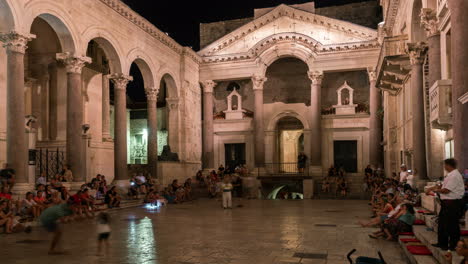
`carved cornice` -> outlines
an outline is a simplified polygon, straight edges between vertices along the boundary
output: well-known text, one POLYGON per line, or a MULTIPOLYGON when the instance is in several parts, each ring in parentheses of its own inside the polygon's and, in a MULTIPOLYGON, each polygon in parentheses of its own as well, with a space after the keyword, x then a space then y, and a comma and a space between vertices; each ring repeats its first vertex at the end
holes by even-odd
POLYGON ((438 25, 438 20, 436 11, 430 8, 422 8, 420 16, 421 20, 421 24, 424 28, 426 31, 428 37, 434 36, 439 34, 438 25))
POLYGON ((393 27, 394 27, 399 8, 401 0, 391 0, 389 6, 387 10, 387 13, 385 17, 385 22, 383 30, 385 31, 388 37, 393 36, 393 27))
POLYGON ((113 74, 109 75, 109 79, 113 82, 115 91, 116 90, 125 91, 127 86, 130 81, 133 81, 133 77, 120 73, 115 73, 117 74, 113 74))
POLYGON ((309 71, 308 74, 309 79, 311 80, 313 85, 321 85, 324 76, 322 71, 309 71))
POLYGON ((155 87, 147 87, 145 90, 146 96, 148 101, 156 101, 158 96, 159 90, 159 88, 155 87))
POLYGON ((202 82, 203 88, 203 92, 206 93, 213 93, 213 91, 214 87, 218 84, 212 80, 207 80, 202 82))
POLYGON ((66 53, 62 53, 56 54, 56 59, 64 64, 66 69, 67 73, 74 73, 81 74, 82 70, 83 67, 87 64, 91 63, 92 59, 88 57, 82 56, 78 56, 74 54, 67 52, 66 53))
POLYGON ((257 75, 253 75, 251 78, 253 85, 253 90, 263 90, 263 86, 264 84, 267 80, 268 79, 264 76, 257 75))
POLYGON ((352 43, 347 43, 324 45, 309 36, 297 33, 281 33, 270 36, 260 41, 246 53, 242 53, 208 56, 203 57, 203 63, 211 63, 248 60, 256 57, 272 47, 281 43, 293 43, 301 45, 307 48, 317 54, 325 54, 345 52, 360 50, 379 49, 380 45, 377 40, 352 43))
POLYGON ((36 36, 32 34, 26 33, 20 33, 16 31, 11 31, 7 33, 1 33, 0 31, 0 41, 4 43, 3 45, 8 51, 13 52, 25 54, 27 47, 28 42, 36 38, 36 36))
POLYGON ((170 109, 170 110, 174 110, 178 109, 179 105, 179 98, 166 98, 166 101, 170 109))
POLYGON ((287 17, 313 24, 327 27, 330 29, 340 31, 348 35, 361 38, 368 41, 376 39, 377 35, 376 31, 365 27, 323 16, 296 9, 286 5, 282 4, 266 14, 243 26, 229 34, 228 34, 198 53, 203 56, 208 56, 229 46, 238 40, 281 17, 287 17))
POLYGON ((407 43, 407 49, 406 51, 410 58, 410 61, 411 65, 419 64, 423 64, 425 56, 428 49, 428 47, 426 43, 422 42, 418 42, 416 43, 407 43))
POLYGON ((188 47, 184 47, 179 44, 165 33, 164 33, 151 23, 136 12, 119 0, 98 0, 100 1, 112 9, 126 19, 149 34, 153 37, 158 40, 163 44, 176 52, 180 55, 184 55, 184 52, 197 62, 201 60, 196 53, 192 49, 192 52, 187 52, 188 47))

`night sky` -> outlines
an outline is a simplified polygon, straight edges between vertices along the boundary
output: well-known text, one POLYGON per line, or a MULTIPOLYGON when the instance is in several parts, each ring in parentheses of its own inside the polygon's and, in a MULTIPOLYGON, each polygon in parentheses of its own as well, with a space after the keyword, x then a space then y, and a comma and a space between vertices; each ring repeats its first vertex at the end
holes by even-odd
MULTIPOLYGON (((309 2, 312 0, 238 0, 234 1, 230 0, 220 0, 216 1, 212 0, 179 1, 169 0, 121 0, 164 32, 166 32, 179 43, 184 46, 189 46, 196 50, 199 50, 199 24, 240 18, 253 17, 253 8, 273 7, 282 4, 297 4, 309 2)), ((316 0, 315 3, 316 8, 350 3, 370 1, 377 1, 375 0, 316 0)))

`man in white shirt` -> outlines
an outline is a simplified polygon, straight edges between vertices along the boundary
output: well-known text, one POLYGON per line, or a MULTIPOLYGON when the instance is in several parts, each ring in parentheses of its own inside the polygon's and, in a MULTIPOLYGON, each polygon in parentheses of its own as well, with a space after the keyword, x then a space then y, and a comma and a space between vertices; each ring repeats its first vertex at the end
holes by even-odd
POLYGON ((402 164, 400 167, 400 180, 399 178, 400 183, 406 183, 408 175, 408 173, 407 168, 405 164, 402 164))
POLYGON ((460 234, 459 219, 461 218, 463 211, 463 198, 465 191, 463 177, 457 169, 457 162, 453 159, 448 159, 444 161, 445 169, 448 173, 442 185, 437 185, 427 190, 427 192, 433 191, 440 195, 441 203, 441 209, 439 214, 438 235, 438 243, 432 246, 438 247, 444 250, 448 249, 453 250, 455 249, 460 238, 460 234))

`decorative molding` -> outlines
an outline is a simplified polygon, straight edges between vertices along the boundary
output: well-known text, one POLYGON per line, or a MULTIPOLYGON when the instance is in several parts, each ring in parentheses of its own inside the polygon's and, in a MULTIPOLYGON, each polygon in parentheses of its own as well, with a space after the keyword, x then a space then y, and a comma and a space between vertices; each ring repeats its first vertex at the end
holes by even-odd
POLYGON ((392 30, 395 24, 396 19, 401 0, 391 0, 385 16, 385 23, 383 27, 384 32, 385 32, 388 37, 393 36, 392 30))
POLYGON ((253 90, 263 90, 263 86, 264 84, 267 80, 267 78, 263 76, 257 75, 253 75, 251 78, 253 85, 253 90))
POLYGON ((422 42, 418 42, 416 43, 407 43, 407 47, 406 52, 409 56, 411 65, 422 64, 424 61, 425 56, 428 49, 428 47, 426 43, 422 42))
POLYGON ((468 103, 468 92, 462 95, 462 96, 458 98, 458 101, 462 103, 463 104, 468 103))
POLYGON ((133 77, 120 73, 117 73, 109 75, 109 79, 114 83, 114 89, 117 90, 121 90, 125 91, 127 86, 130 81, 133 81, 133 77))
POLYGON ((148 101, 156 101, 158 96, 159 90, 159 88, 155 87, 147 87, 145 90, 146 96, 148 101))
POLYGON ((281 17, 289 17, 296 20, 302 21, 321 26, 329 27, 327 28, 340 31, 348 35, 361 38, 368 41, 377 39, 377 32, 374 30, 347 22, 319 15, 304 11, 282 4, 266 14, 243 26, 228 34, 199 52, 200 55, 204 56, 208 56, 229 46, 246 35, 251 33, 266 25, 271 23, 281 17))
POLYGON ((8 51, 13 52, 25 54, 26 50, 28 47, 27 45, 29 41, 36 38, 36 36, 32 34, 26 33, 20 33, 16 31, 11 31, 7 33, 1 33, 0 31, 0 41, 4 43, 3 47, 7 49, 8 51))
POLYGON ((439 34, 438 25, 438 21, 437 14, 435 10, 430 8, 422 8, 420 16, 421 20, 421 24, 424 28, 426 31, 428 37, 431 37, 439 34))
POLYGON ((199 64, 200 58, 193 50, 188 47, 184 47, 179 44, 165 33, 164 33, 151 23, 129 7, 119 0, 99 0, 104 4, 112 9, 126 19, 141 29, 146 32, 166 46, 170 48, 180 55, 187 55, 199 64))
POLYGON ((218 84, 212 80, 207 80, 202 82, 203 88, 203 92, 206 93, 213 93, 213 91, 214 87, 218 84))
POLYGON ((92 59, 88 57, 83 56, 79 56, 72 53, 67 52, 65 53, 60 53, 56 54, 56 58, 57 60, 62 62, 65 66, 67 73, 74 73, 81 74, 82 70, 82 69, 86 64, 90 64, 92 61, 92 59))
POLYGON ((172 110, 177 110, 179 106, 180 102, 179 103, 179 98, 174 97, 172 98, 166 98, 166 101, 171 111, 172 110))
POLYGON ((313 85, 321 85, 323 80, 323 78, 324 76, 322 71, 309 71, 308 74, 309 79, 311 80, 313 85))

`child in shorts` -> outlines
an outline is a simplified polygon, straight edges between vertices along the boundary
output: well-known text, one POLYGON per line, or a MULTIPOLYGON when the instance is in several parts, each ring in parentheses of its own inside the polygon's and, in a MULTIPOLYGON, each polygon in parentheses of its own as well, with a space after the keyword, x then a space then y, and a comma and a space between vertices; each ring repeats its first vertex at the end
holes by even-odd
POLYGON ((110 216, 106 213, 100 213, 97 217, 97 223, 98 243, 98 250, 97 255, 101 255, 102 250, 102 246, 104 243, 106 255, 108 254, 109 247, 108 240, 109 237, 111 232, 110 223, 110 216))

